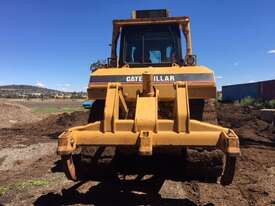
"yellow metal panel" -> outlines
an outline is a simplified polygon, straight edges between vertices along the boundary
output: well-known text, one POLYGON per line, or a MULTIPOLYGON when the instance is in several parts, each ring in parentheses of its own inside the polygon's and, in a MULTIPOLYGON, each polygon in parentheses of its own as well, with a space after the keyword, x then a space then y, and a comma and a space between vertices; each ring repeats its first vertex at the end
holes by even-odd
POLYGON ((145 130, 146 131, 154 131, 156 126, 156 115, 157 117, 156 110, 156 102, 155 97, 138 97, 137 100, 136 108, 135 121, 137 131, 145 130))
POLYGON ((134 131, 134 120, 126 119, 128 120, 117 120, 116 123, 116 127, 117 131, 126 131, 131 132, 129 131, 134 131))
MULTIPOLYGON (((216 98, 216 88, 215 84, 210 82, 207 84, 198 84, 188 82, 188 90, 189 98, 192 99, 203 99, 216 98)), ((155 88, 159 90, 159 99, 162 100, 166 101, 170 101, 175 99, 175 91, 173 85, 174 84, 154 84, 155 88)), ((105 99, 106 95, 106 85, 99 85, 91 84, 91 86, 88 90, 88 98, 91 99, 105 99)), ((125 100, 129 101, 130 100, 131 101, 136 99, 136 91, 143 89, 141 84, 121 84, 123 88, 123 92, 124 94, 125 100)))
POLYGON ((183 82, 177 82, 175 86, 176 86, 176 106, 176 116, 177 132, 189 132, 189 120, 190 116, 189 111, 189 100, 188 95, 187 84, 183 82))
POLYGON ((116 115, 117 117, 118 113, 117 108, 116 109, 115 105, 116 107, 115 102, 118 101, 118 95, 117 86, 110 83, 109 82, 107 92, 105 105, 104 114, 104 131, 112 131, 114 130, 113 126, 114 120, 114 116, 116 115))
MULTIPOLYGON (((238 142, 238 139, 235 133, 230 130, 229 129, 201 122, 194 120, 190 120, 190 133, 182 132, 179 133, 172 130, 153 132, 151 127, 150 130, 152 136, 153 146, 171 145, 194 146, 219 146, 226 151, 231 151, 227 148, 231 145, 235 148, 238 142), (220 144, 219 141, 229 141, 225 144, 220 144), (230 143, 229 138, 231 141, 230 143)), ((76 145, 131 145, 136 146, 140 132, 128 131, 116 131, 116 133, 110 132, 102 132, 95 127, 92 127, 94 124, 98 126, 99 122, 95 122, 95 123, 84 126, 72 128, 67 132, 62 134, 59 138, 67 138, 68 145, 73 142, 72 146, 69 146, 69 152, 72 148, 76 148, 76 145)), ((116 128, 121 128, 123 127, 124 129, 133 125, 133 121, 125 120, 120 120, 117 124, 121 123, 125 126, 119 125, 116 128)), ((168 124, 164 128, 168 128, 172 125, 170 120, 160 120, 162 125, 168 124)), ((59 148, 64 148, 64 144, 65 140, 61 141, 60 142, 59 148)))

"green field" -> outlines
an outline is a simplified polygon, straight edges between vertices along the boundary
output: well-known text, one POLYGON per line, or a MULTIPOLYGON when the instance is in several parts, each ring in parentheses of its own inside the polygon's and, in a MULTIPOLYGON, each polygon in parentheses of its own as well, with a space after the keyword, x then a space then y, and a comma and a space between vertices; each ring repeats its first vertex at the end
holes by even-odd
POLYGON ((43 108, 34 108, 31 110, 35 113, 61 113, 68 112, 81 111, 85 110, 81 107, 45 107, 43 108))

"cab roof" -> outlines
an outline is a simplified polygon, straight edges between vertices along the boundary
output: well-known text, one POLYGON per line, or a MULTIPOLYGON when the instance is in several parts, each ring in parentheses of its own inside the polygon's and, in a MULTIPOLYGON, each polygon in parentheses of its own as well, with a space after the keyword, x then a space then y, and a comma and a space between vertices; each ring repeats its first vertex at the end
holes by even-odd
POLYGON ((119 19, 113 20, 113 25, 116 26, 120 27, 132 25, 136 25, 155 24, 179 24, 181 25, 186 23, 189 22, 189 17, 187 16, 181 16, 179 17, 162 17, 148 18, 144 18, 126 19, 119 19))

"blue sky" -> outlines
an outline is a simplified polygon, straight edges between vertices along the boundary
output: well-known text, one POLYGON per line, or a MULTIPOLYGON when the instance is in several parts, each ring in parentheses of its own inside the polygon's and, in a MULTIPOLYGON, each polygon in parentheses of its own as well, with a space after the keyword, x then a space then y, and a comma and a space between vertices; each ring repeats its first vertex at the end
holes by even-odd
POLYGON ((170 1, 166 0, 119 0, 115 1, 69 0, 1 0, 0 13, 0 84, 24 84, 39 85, 62 90, 73 91, 85 90, 89 77, 89 65, 97 59, 103 59, 110 56, 110 47, 112 31, 112 19, 119 18, 129 18, 132 10, 139 9, 167 8, 173 16, 181 15, 190 16, 193 45, 193 51, 198 57, 199 64, 208 66, 214 70, 217 77, 218 86, 229 84, 270 79, 275 79, 275 0, 195 0, 191 1, 177 0, 170 1))

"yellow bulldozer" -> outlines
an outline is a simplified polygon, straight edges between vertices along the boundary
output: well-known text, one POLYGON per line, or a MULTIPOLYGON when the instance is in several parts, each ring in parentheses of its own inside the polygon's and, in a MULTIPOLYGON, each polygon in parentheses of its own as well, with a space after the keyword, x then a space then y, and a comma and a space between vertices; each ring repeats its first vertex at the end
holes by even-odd
POLYGON ((232 182, 235 170, 236 158, 240 153, 238 136, 230 129, 218 126, 215 118, 209 118, 209 104, 213 104, 210 99, 216 98, 216 85, 213 71, 206 67, 197 65, 197 58, 192 52, 192 46, 190 28, 190 18, 186 16, 170 17, 167 10, 137 10, 132 13, 132 19, 113 20, 113 27, 111 56, 106 63, 99 66, 91 71, 89 84, 87 90, 89 100, 93 101, 88 124, 68 129, 59 136, 57 153, 61 156, 65 164, 65 172, 68 178, 74 180, 79 180, 79 159, 74 154, 88 147, 104 148, 109 146, 131 150, 141 156, 151 156, 160 148, 183 148, 201 148, 222 151, 223 157, 222 171, 219 180, 220 184, 227 185, 232 182), (182 55, 182 39, 185 39, 186 51, 182 55))

